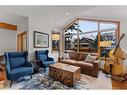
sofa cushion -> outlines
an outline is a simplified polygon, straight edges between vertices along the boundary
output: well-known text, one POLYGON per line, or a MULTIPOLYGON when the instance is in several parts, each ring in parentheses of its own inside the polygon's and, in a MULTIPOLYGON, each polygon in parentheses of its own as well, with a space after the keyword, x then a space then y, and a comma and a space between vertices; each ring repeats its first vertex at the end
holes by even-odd
POLYGON ((70 59, 77 60, 78 60, 79 56, 79 53, 69 52, 70 59))
POLYGON ((97 56, 91 56, 89 53, 84 61, 87 62, 92 63, 96 60, 97 56))
POLYGON ((61 62, 66 63, 72 63, 73 64, 77 62, 76 60, 68 59, 64 59, 62 60, 61 61, 61 62))
POLYGON ((80 64, 78 65, 82 67, 81 68, 89 69, 92 70, 93 68, 93 64, 92 64, 88 62, 81 61, 77 61, 76 64, 80 64))
POLYGON ((87 54, 80 53, 79 56, 78 61, 84 61, 86 59, 87 55, 87 54))

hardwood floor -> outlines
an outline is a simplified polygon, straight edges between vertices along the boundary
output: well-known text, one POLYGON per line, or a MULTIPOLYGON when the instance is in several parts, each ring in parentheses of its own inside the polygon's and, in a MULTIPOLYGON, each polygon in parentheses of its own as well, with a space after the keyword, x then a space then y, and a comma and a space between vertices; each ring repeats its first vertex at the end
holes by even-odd
POLYGON ((115 90, 127 90, 127 81, 123 82, 116 81, 112 80, 112 89, 115 90))

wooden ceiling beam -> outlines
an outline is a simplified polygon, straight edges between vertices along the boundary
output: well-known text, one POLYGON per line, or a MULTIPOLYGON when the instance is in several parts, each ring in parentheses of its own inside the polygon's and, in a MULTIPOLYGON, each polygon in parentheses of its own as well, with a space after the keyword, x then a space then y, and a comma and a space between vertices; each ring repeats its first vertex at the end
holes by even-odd
POLYGON ((0 28, 12 30, 17 31, 17 26, 15 25, 10 24, 2 22, 0 22, 0 28))

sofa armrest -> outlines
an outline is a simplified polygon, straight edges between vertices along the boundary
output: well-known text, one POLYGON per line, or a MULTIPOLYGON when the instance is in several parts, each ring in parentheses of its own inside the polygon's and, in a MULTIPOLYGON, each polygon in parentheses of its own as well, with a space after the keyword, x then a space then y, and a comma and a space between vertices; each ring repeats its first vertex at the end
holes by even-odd
POLYGON ((95 60, 94 63, 99 64, 100 62, 99 58, 98 60, 95 60))
POLYGON ((99 66, 100 60, 95 60, 93 63, 93 68, 95 69, 99 69, 99 66))
POLYGON ((50 61, 54 61, 54 59, 50 57, 48 57, 49 62, 50 61))

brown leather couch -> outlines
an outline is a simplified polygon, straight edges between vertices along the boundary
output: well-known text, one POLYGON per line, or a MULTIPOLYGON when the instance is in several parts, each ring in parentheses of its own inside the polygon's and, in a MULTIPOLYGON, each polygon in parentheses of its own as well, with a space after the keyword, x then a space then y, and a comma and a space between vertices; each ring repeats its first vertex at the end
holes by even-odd
MULTIPOLYGON (((72 65, 77 66, 81 68, 81 73, 91 75, 97 77, 98 77, 99 65, 99 60, 96 59, 93 63, 86 62, 84 61, 88 54, 83 53, 69 52, 69 54, 70 58, 68 59, 62 59, 61 62, 63 63, 72 65)), ((98 56, 95 54, 91 54, 89 55, 98 56)))

